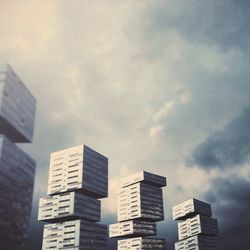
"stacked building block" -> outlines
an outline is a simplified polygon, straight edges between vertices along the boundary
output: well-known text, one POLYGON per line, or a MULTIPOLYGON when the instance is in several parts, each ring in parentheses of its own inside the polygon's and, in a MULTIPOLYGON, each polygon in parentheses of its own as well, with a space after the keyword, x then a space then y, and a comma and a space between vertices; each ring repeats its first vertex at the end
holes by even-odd
POLYGON ((35 172, 36 162, 20 148, 18 147, 16 143, 32 142, 33 136, 34 124, 36 108, 36 100, 22 81, 8 64, 0 66, 0 249, 17 250, 26 250, 31 211, 35 172))
POLYGON ((216 250, 216 236, 218 236, 218 224, 216 219, 211 218, 212 214, 211 207, 210 205, 204 202, 194 199, 190 199, 178 205, 173 207, 173 219, 182 221, 178 223, 178 231, 179 241, 175 243, 175 250, 216 250))
POLYGON ((44 228, 43 241, 43 250, 53 249, 96 250, 107 250, 107 226, 99 223, 101 216, 101 208, 100 199, 108 196, 108 158, 100 154, 84 145, 79 146, 55 152, 51 154, 49 175, 48 192, 48 196, 40 199, 39 206, 38 220, 42 221, 49 222, 44 228))
POLYGON ((118 240, 118 250, 126 250, 155 249, 165 249, 166 244, 164 239, 147 238, 150 236, 154 236, 157 234, 156 223, 158 221, 164 220, 163 197, 162 192, 162 187, 166 186, 166 178, 161 176, 143 171, 141 171, 130 176, 122 180, 122 187, 118 194, 118 223, 109 225, 109 236, 112 238, 128 238, 124 239, 118 240))
POLYGON ((1 65, 0 68, 0 133, 5 135, 13 142, 32 142, 33 136, 34 126, 36 107, 36 100, 19 77, 9 65, 1 65))

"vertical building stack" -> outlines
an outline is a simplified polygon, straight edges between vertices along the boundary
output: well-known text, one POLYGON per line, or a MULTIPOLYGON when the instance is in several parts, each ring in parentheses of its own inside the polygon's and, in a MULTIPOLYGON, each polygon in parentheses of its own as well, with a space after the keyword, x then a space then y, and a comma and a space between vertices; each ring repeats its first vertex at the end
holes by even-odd
POLYGON ((124 239, 118 240, 118 250, 158 249, 165 249, 166 246, 165 239, 148 238, 147 236, 153 236, 157 234, 156 223, 158 221, 164 220, 164 213, 163 202, 162 187, 166 186, 166 178, 161 176, 143 171, 141 171, 130 176, 122 180, 122 187, 118 194, 118 223, 109 225, 109 236, 112 238, 128 238, 124 239))
POLYGON ((211 207, 210 205, 204 202, 200 201, 196 199, 190 199, 178 205, 173 207, 173 219, 182 221, 178 223, 178 231, 179 241, 175 243, 175 250, 216 250, 216 236, 218 236, 218 224, 216 219, 211 218, 212 214, 211 207))
POLYGON ((50 164, 48 190, 48 196, 40 199, 39 206, 38 220, 51 223, 45 225, 43 237, 43 250, 54 249, 95 250, 107 250, 107 226, 99 223, 101 216, 101 208, 100 199, 108 196, 108 158, 98 153, 85 145, 78 146, 52 153, 51 155, 50 164))
POLYGON ((36 164, 34 160, 20 148, 15 143, 32 142, 36 107, 36 101, 25 85, 9 65, 2 65, 0 68, 0 249, 19 250, 23 250, 27 249, 27 243, 28 233, 31 211, 35 170, 36 164))

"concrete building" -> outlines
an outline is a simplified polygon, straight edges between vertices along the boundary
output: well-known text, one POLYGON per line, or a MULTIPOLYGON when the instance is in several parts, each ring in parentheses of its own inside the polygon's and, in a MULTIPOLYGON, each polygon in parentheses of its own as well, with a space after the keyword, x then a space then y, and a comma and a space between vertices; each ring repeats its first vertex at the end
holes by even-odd
POLYGON ((68 192, 72 190, 76 190, 96 198, 102 198, 107 197, 108 191, 108 159, 104 156, 93 150, 85 145, 78 146, 52 153, 51 155, 50 162, 49 180, 48 187, 48 195, 51 195, 59 193, 68 192))
POLYGON ((118 250, 127 249, 165 249, 165 239, 144 238, 147 237, 156 235, 156 222, 164 219, 162 186, 166 186, 166 178, 161 176, 142 171, 122 179, 122 187, 118 193, 118 206, 117 210, 118 216, 118 223, 109 225, 109 237, 114 238, 130 238, 123 240, 118 240, 118 250))
POLYGON ((193 236, 184 240, 176 242, 175 245, 175 250, 216 250, 216 238, 202 235, 196 235, 194 236, 193 236))
POLYGON ((211 205, 193 198, 173 207, 173 219, 176 220, 184 220, 184 219, 192 217, 194 215, 200 214, 203 215, 207 217, 211 217, 212 216, 211 205))
POLYGON ((39 208, 38 220, 53 223, 45 225, 43 239, 43 250, 55 249, 94 250, 107 250, 107 226, 99 223, 101 216, 101 206, 99 198, 107 197, 108 191, 108 158, 104 156, 84 145, 77 146, 56 152, 51 154, 49 175, 48 192, 48 196, 40 199, 39 208))
POLYGON ((0 249, 17 250, 26 250, 32 202, 35 170, 36 165, 35 161, 14 143, 21 142, 31 142, 33 137, 36 103, 35 99, 24 84, 9 65, 0 66, 0 249))
POLYGON ((203 216, 198 214, 199 215, 197 215, 182 222, 178 223, 179 240, 182 240, 198 234, 206 235, 211 236, 217 236, 218 234, 218 224, 216 219, 203 216))
POLYGON ((60 249, 89 250, 101 250, 106 249, 107 241, 107 226, 102 224, 92 222, 84 220, 75 220, 59 223, 48 224, 44 226, 43 245, 43 249, 60 249))
POLYGON ((96 222, 100 221, 101 210, 101 204, 100 200, 90 197, 80 193, 74 192, 70 192, 68 193, 64 193, 46 197, 40 199, 39 203, 39 207, 38 220, 43 221, 51 222, 55 222, 64 221, 68 219, 70 220, 79 218, 86 219, 91 221, 96 222))
POLYGON ((152 221, 159 221, 164 220, 163 198, 162 193, 162 188, 143 183, 138 182, 122 188, 118 194, 118 221, 124 221, 134 219, 142 219, 152 221))
POLYGON ((156 235, 156 223, 147 221, 133 220, 129 220, 131 221, 126 221, 114 224, 109 225, 109 234, 111 238, 120 237, 125 237, 127 238, 131 236, 135 237, 138 236, 152 236, 156 235))
POLYGON ((119 240, 118 243, 118 249, 121 250, 142 250, 146 249, 151 250, 149 249, 155 250, 160 249, 162 250, 166 248, 166 244, 165 239, 146 238, 140 237, 136 237, 138 238, 134 238, 123 240, 119 240))
POLYGON ((154 174, 144 171, 139 171, 141 172, 137 172, 129 176, 122 179, 121 184, 122 188, 130 185, 136 183, 145 183, 158 187, 163 187, 167 185, 165 177, 154 174))
POLYGON ((36 101, 28 89, 22 81, 9 65, 1 65, 0 68, 0 134, 4 134, 13 142, 32 142, 34 128, 34 124, 36 108, 36 101))
POLYGON ((182 221, 178 223, 178 235, 179 241, 175 243, 175 250, 216 250, 216 237, 219 233, 217 220, 211 217, 212 215, 211 206, 204 202, 194 199, 190 199, 178 205, 173 207, 173 219, 182 221))

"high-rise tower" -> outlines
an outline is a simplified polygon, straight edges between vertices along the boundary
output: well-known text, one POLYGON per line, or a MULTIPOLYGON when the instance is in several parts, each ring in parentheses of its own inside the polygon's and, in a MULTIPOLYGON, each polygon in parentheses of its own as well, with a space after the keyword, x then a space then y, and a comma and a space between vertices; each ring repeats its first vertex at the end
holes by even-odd
POLYGON ((162 192, 162 187, 166 186, 166 178, 161 176, 142 171, 122 179, 122 187, 118 194, 118 223, 109 225, 109 236, 112 238, 126 238, 124 239, 118 240, 118 250, 158 249, 165 249, 165 239, 150 238, 147 236, 153 236, 157 234, 156 227, 156 222, 159 221, 164 220, 163 197, 162 192))
POLYGON ((175 250, 216 250, 216 237, 218 234, 218 224, 216 219, 211 218, 212 214, 211 207, 210 205, 204 202, 200 201, 196 199, 191 199, 173 207, 173 219, 182 221, 178 223, 178 231, 179 241, 175 243, 175 250))
POLYGON ((23 142, 32 142, 36 107, 36 101, 35 99, 21 80, 11 68, 8 64, 0 67, 0 249, 19 250, 23 250, 27 249, 27 242, 29 225, 31 210, 35 170, 36 162, 20 148, 15 144, 23 142))
POLYGON ((48 196, 40 199, 39 208, 38 220, 51 223, 45 225, 43 237, 43 250, 55 249, 94 250, 106 250, 107 246, 107 226, 99 223, 101 216, 101 208, 100 199, 108 196, 108 158, 104 156, 84 145, 77 146, 56 152, 51 154, 49 175, 48 192, 48 196))

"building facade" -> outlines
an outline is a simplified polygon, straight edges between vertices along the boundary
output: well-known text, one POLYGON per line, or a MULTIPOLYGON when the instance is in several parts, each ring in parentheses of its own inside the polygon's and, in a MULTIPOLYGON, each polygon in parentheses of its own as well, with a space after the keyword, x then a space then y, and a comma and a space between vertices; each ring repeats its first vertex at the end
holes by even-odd
POLYGON ((51 154, 50 163, 48 189, 48 196, 40 199, 39 206, 38 220, 51 223, 44 226, 43 243, 42 250, 54 249, 95 250, 107 250, 107 226, 99 223, 101 216, 101 203, 99 199, 108 196, 108 158, 104 156, 84 145, 77 146, 56 152, 51 154))
POLYGON ((19 142, 31 142, 33 137, 36 103, 35 99, 24 84, 8 64, 0 67, 0 249, 19 250, 23 250, 27 249, 27 243, 32 201, 34 181, 36 163, 32 158, 15 144, 19 142))
POLYGON ((150 250, 150 249, 154 250, 158 250, 159 249, 164 250, 166 245, 165 239, 146 238, 144 237, 137 237, 135 238, 127 239, 118 241, 118 249, 121 250, 142 250, 146 249, 150 250))
POLYGON ((156 222, 164 219, 163 198, 162 187, 166 186, 166 178, 161 176, 143 171, 141 171, 123 179, 121 182, 122 186, 118 193, 118 206, 117 210, 118 216, 118 223, 109 225, 109 237, 114 238, 128 238, 124 239, 118 240, 118 250, 129 250, 152 249, 165 249, 166 244, 164 239, 148 238, 151 236, 157 235, 156 222))
POLYGON ((173 207, 173 219, 182 221, 178 223, 178 237, 179 241, 175 243, 175 250, 216 250, 216 237, 219 233, 217 220, 211 217, 212 215, 211 206, 204 202, 200 201, 196 199, 190 199, 178 205, 173 207))

